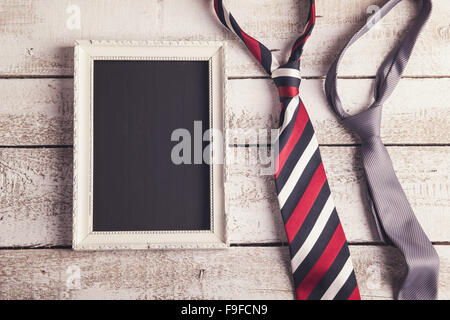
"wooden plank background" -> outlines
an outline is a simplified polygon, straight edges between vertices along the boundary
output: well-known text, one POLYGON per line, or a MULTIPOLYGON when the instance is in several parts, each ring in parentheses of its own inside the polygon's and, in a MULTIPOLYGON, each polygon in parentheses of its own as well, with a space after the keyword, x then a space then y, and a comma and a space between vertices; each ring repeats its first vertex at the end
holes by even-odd
MULTIPOLYGON (((235 37, 223 29, 214 16, 211 0, 44 0, 34 1, 9 0, 0 2, 0 210, 0 299, 52 298, 76 299, 89 298, 173 299, 190 298, 292 299, 293 295, 287 249, 272 178, 260 174, 261 165, 257 165, 258 141, 248 130, 276 128, 278 121, 276 88, 235 37), (220 250, 109 252, 71 252, 73 85, 73 44, 76 39, 153 40, 225 40, 228 44, 226 71, 229 78, 225 128, 234 130, 228 140, 227 154, 237 161, 226 166, 226 207, 231 248, 220 250), (67 7, 74 4, 81 8, 81 30, 71 30, 66 27, 67 7), (80 273, 80 282, 74 285, 69 280, 74 271, 80 273)), ((450 299, 450 165, 448 160, 450 151, 450 66, 448 59, 450 52, 450 1, 435 0, 432 17, 419 40, 403 80, 384 108, 382 134, 400 180, 420 222, 435 245, 441 258, 440 299, 450 299)), ((397 251, 380 243, 364 197, 364 180, 358 152, 359 141, 337 121, 327 106, 322 89, 327 69, 344 43, 367 19, 369 6, 383 4, 385 0, 322 0, 317 2, 317 26, 305 50, 301 71, 305 78, 301 85, 302 95, 317 132, 334 199, 348 238, 363 299, 391 299, 402 274, 403 262, 397 251)), ((408 0, 403 2, 360 42, 350 49, 342 64, 339 88, 346 108, 354 113, 370 104, 374 75, 381 60, 408 27, 415 13, 416 1, 408 0)), ((303 27, 308 1, 290 0, 228 0, 228 5, 247 32, 261 40, 281 58, 303 27)))

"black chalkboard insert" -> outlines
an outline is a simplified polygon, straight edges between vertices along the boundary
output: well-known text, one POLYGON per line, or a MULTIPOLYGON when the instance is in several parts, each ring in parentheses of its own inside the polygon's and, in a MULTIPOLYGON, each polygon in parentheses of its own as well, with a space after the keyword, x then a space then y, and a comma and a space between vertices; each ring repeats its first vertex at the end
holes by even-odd
POLYGON ((210 230, 210 167, 206 164, 190 164, 174 165, 171 160, 171 149, 179 142, 171 142, 171 133, 178 128, 186 128, 193 134, 194 121, 202 121, 204 130, 209 128, 209 70, 208 61, 135 61, 95 60, 94 65, 94 122, 93 231, 210 230))

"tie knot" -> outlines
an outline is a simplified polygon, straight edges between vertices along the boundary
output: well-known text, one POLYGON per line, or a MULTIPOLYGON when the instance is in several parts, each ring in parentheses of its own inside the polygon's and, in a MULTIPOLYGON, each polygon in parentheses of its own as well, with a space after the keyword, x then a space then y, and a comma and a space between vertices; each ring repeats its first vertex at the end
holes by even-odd
POLYGON ((271 76, 275 83, 279 91, 280 97, 281 100, 294 97, 299 94, 299 87, 301 79, 299 68, 299 61, 292 61, 282 66, 281 66, 272 72, 271 76))
POLYGON ((343 121, 346 125, 357 133, 363 141, 380 135, 380 131, 382 111, 382 105, 375 105, 360 113, 343 119, 343 121))

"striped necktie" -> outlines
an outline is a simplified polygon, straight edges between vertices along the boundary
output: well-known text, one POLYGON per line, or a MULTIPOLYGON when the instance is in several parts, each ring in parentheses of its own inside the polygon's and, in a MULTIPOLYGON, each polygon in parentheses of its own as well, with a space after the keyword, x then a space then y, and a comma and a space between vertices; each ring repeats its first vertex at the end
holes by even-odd
POLYGON ((254 57, 260 62, 265 70, 274 80, 280 94, 281 108, 279 134, 277 142, 279 149, 275 179, 279 202, 289 244, 293 277, 297 299, 326 300, 359 300, 360 297, 346 239, 333 202, 319 151, 318 143, 308 114, 299 96, 300 74, 300 58, 305 43, 310 35, 315 23, 315 7, 314 0, 310 0, 310 7, 307 24, 302 35, 294 43, 289 60, 286 64, 280 65, 269 49, 243 31, 224 5, 222 0, 214 0, 215 13, 223 25, 238 36, 245 44, 254 57))

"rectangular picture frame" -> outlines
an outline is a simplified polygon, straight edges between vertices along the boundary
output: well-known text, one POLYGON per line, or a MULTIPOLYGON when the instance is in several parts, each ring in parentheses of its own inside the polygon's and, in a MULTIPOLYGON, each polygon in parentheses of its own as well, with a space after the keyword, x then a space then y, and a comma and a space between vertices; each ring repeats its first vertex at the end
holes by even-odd
MULTIPOLYGON (((73 241, 72 246, 74 250, 164 249, 226 248, 228 244, 226 236, 226 220, 224 204, 224 174, 223 163, 210 163, 210 230, 168 230, 146 231, 94 231, 93 192, 93 140, 94 122, 93 118, 94 100, 94 61, 99 60, 165 61, 207 61, 209 68, 209 115, 210 127, 223 133, 226 85, 225 66, 225 43, 218 41, 179 42, 165 41, 161 42, 145 41, 104 41, 82 40, 76 42, 74 50, 74 156, 73 197, 73 241)), ((224 142, 210 135, 211 155, 215 152, 224 155, 224 142)))

